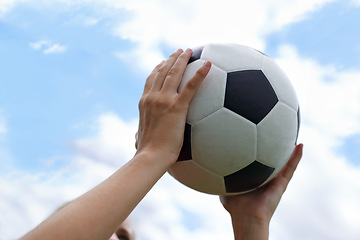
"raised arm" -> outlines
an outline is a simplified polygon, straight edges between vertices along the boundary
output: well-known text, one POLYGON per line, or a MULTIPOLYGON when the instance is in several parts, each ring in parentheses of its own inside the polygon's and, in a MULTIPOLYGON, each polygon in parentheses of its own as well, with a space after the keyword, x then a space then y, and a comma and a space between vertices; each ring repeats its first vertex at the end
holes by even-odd
POLYGON ((55 239, 85 239, 89 240, 108 239, 116 229, 126 218, 152 187, 167 170, 177 159, 181 147, 187 111, 191 99, 194 94, 211 68, 211 64, 207 62, 200 68, 179 94, 177 90, 188 62, 192 54, 192 50, 178 50, 167 59, 156 67, 147 79, 142 97, 139 103, 140 118, 139 123, 137 146, 137 152, 131 160, 103 182, 78 198, 47 219, 23 237, 22 240, 55 239))

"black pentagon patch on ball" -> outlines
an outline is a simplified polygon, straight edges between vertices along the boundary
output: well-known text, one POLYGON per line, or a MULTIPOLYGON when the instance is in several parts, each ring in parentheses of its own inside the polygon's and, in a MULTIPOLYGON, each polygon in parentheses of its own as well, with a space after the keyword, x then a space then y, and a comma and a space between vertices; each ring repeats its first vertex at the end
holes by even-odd
POLYGON ((201 58, 201 55, 204 47, 200 47, 195 49, 194 48, 193 53, 188 63, 189 64, 201 58))
POLYGON ((242 71, 238 71, 227 73, 227 78, 224 107, 225 107, 234 112, 249 120, 255 124, 257 124, 268 114, 278 101, 278 99, 274 90, 266 77, 261 70, 246 70, 242 71))
POLYGON ((191 160, 192 158, 191 141, 191 125, 187 123, 186 123, 185 127, 184 134, 183 144, 177 161, 182 161, 191 160))
POLYGON ((268 179, 275 169, 271 167, 265 165, 257 161, 255 161, 250 164, 244 168, 234 173, 224 177, 226 192, 229 193, 234 193, 246 191, 253 189, 259 186, 268 179))

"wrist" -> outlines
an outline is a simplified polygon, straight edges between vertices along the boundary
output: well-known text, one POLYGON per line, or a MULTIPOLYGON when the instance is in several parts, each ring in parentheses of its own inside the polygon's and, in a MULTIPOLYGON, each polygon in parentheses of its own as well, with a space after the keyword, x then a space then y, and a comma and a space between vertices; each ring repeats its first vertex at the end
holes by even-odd
POLYGON ((235 240, 267 240, 269 236, 269 222, 255 217, 249 216, 243 217, 239 217, 231 215, 232 223, 234 232, 235 240))
POLYGON ((135 157, 143 159, 142 161, 146 161, 147 163, 152 165, 161 166, 167 169, 168 168, 173 164, 175 163, 177 159, 177 155, 175 154, 167 153, 167 152, 157 148, 156 149, 148 147, 149 148, 146 148, 138 149, 136 153, 135 152, 135 157))

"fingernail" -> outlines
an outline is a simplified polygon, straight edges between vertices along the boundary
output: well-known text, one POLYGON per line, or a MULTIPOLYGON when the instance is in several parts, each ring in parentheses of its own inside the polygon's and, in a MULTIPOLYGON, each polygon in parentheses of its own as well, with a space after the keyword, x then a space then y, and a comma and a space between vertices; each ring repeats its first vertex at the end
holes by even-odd
POLYGON ((184 50, 180 48, 175 52, 180 53, 184 52, 182 51, 184 50))
POLYGON ((192 53, 192 49, 188 48, 187 48, 185 52, 190 53, 192 53))
POLYGON ((211 67, 211 62, 209 61, 205 61, 203 64, 203 66, 207 67, 211 67))

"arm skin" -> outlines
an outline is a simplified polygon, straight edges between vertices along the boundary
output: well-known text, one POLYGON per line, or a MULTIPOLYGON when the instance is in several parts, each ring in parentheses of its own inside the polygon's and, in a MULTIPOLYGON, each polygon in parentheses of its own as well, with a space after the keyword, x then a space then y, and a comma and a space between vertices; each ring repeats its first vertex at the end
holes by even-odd
POLYGON ((248 193, 232 196, 221 196, 220 199, 226 210, 230 213, 232 221, 235 238, 235 240, 264 240, 269 238, 269 227, 270 221, 279 203, 282 196, 285 191, 302 156, 303 149, 303 145, 299 143, 294 150, 288 162, 284 167, 277 175, 277 176, 268 183, 257 189, 248 193))
POLYGON ((188 62, 192 54, 190 49, 183 51, 179 49, 166 60, 157 66, 146 80, 144 91, 139 104, 140 115, 137 146, 137 152, 131 160, 103 182, 97 186, 73 201, 58 212, 51 216, 27 234, 21 238, 22 240, 55 239, 85 239, 90 240, 109 239, 115 230, 127 217, 153 186, 163 175, 172 164, 176 162, 181 147, 188 106, 194 94, 211 68, 211 62, 205 62, 179 94, 177 90, 188 62))

